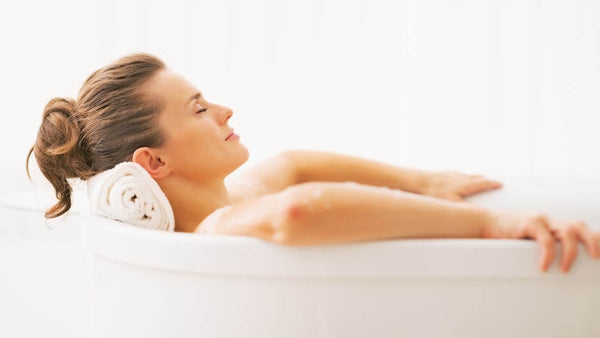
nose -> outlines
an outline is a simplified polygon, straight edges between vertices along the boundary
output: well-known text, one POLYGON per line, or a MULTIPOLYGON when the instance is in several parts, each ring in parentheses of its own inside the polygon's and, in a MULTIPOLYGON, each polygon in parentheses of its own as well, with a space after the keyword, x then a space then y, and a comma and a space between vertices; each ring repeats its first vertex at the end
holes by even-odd
POLYGON ((228 120, 233 114, 233 112, 231 108, 226 107, 222 107, 220 114, 221 124, 225 124, 228 120))

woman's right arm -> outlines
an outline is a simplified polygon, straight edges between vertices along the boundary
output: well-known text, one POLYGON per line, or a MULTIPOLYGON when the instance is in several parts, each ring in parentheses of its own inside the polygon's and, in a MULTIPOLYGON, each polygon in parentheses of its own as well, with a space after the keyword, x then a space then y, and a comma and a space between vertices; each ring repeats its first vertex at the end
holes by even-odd
POLYGON ((462 204, 400 191, 348 182, 344 183, 322 182, 309 182, 292 186, 282 191, 246 201, 217 210, 202 221, 195 232, 206 234, 224 234, 253 236, 281 244, 293 246, 328 244, 390 238, 415 237, 481 237, 482 229, 487 217, 487 210, 466 204, 462 204))
MULTIPOLYGON (((219 217, 207 218, 198 228, 196 232, 252 236, 280 244, 295 246, 317 245, 394 238, 529 238, 538 240, 542 246, 541 270, 545 271, 554 258, 554 237, 549 228, 550 222, 542 215, 518 215, 486 209, 463 202, 449 201, 402 191, 352 183, 310 182, 292 186, 282 191, 224 208, 219 217)), ((566 222, 564 227, 555 226, 552 232, 564 243, 563 267, 568 268, 575 258, 577 245, 572 242, 578 237, 584 239, 592 256, 599 257, 598 242, 600 233, 594 233, 580 222, 566 222)))
POLYGON ((348 182, 343 183, 327 182, 308 182, 291 187, 283 192, 288 194, 288 199, 293 201, 285 229, 281 239, 285 244, 296 246, 350 242, 391 238, 482 238, 484 226, 489 220, 488 210, 470 204, 453 202, 403 191, 348 182))
POLYGON ((544 214, 520 214, 486 209, 464 202, 449 201, 402 191, 357 184, 352 182, 340 183, 309 182, 291 187, 283 192, 288 194, 287 200, 292 201, 287 211, 286 223, 279 226, 277 241, 287 245, 296 246, 349 242, 393 238, 528 238, 537 240, 542 248, 540 263, 540 271, 546 271, 554 259, 556 240, 560 240, 564 246, 561 264, 563 271, 567 273, 577 254, 577 244, 579 240, 587 246, 590 256, 600 258, 600 232, 591 231, 583 222, 560 222, 548 219, 544 214))

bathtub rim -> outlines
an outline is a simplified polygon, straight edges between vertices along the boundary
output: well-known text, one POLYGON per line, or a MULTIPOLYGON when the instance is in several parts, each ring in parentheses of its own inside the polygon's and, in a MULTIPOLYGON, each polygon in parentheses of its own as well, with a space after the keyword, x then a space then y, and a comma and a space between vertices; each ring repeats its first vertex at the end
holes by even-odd
POLYGON ((545 278, 600 279, 600 260, 591 258, 580 242, 578 257, 568 274, 564 274, 558 269, 561 247, 557 242, 556 259, 546 273, 539 272, 538 262, 541 250, 538 243, 532 240, 490 239, 394 239, 321 246, 299 247, 287 247, 252 237, 196 234, 192 233, 166 232, 141 228, 99 216, 81 215, 81 245, 93 255, 100 255, 117 262, 161 270, 231 276, 322 279, 327 278, 380 279, 432 278, 472 279, 489 278, 545 278))

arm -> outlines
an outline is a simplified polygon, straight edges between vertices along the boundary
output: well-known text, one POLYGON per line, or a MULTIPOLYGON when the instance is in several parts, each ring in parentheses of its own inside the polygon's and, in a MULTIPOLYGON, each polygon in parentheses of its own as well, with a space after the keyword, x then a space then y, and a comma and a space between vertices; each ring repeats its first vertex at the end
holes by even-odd
POLYGON ((265 195, 217 210, 204 219, 196 229, 196 233, 250 236, 277 243, 293 246, 341 243, 345 242, 406 237, 420 238, 425 237, 458 237, 477 238, 482 236, 483 225, 488 219, 487 210, 464 203, 457 203, 400 191, 351 183, 318 183, 314 182, 295 185, 277 193, 265 195))
POLYGON ((347 155, 326 152, 302 150, 292 150, 286 152, 297 171, 297 183, 302 183, 314 181, 342 182, 349 181, 380 187, 385 187, 421 194, 425 183, 430 172, 425 170, 405 168, 347 155))
POLYGON ((587 228, 583 222, 550 221, 543 213, 530 216, 488 210, 465 203, 460 203, 399 191, 351 183, 307 183, 293 186, 280 192, 219 209, 205 219, 196 229, 197 233, 252 236, 280 244, 295 246, 338 243, 391 238, 417 238, 440 237, 469 238, 529 238, 538 240, 543 248, 539 267, 545 272, 554 258, 554 236, 563 242, 562 268, 567 272, 577 254, 577 240, 585 241, 591 256, 600 258, 600 232, 594 232, 587 228))
POLYGON ((242 202, 218 209, 205 218, 197 227, 194 232, 201 234, 231 235, 256 237, 268 241, 275 242, 275 239, 281 237, 279 233, 281 229, 282 220, 286 218, 291 208, 291 201, 287 200, 288 196, 280 192, 242 201, 242 202))
POLYGON ((280 226, 280 231, 275 241, 294 246, 337 243, 392 238, 424 238, 439 237, 482 238, 484 226, 488 221, 488 210, 465 203, 458 203, 401 191, 350 183, 305 183, 288 188, 285 192, 291 202, 284 225, 280 226))

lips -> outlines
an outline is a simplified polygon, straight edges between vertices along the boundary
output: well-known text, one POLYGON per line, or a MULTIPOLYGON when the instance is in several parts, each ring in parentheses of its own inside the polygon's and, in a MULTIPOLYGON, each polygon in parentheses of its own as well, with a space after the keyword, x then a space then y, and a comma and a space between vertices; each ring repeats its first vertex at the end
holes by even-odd
POLYGON ((225 140, 228 140, 230 136, 231 137, 234 133, 234 129, 231 129, 230 133, 226 138, 225 140))

